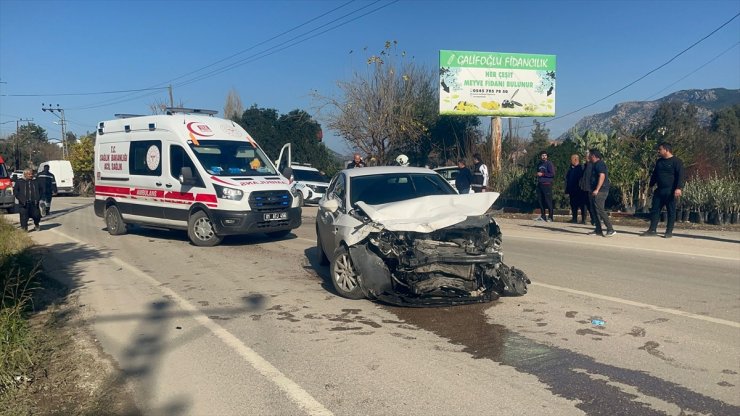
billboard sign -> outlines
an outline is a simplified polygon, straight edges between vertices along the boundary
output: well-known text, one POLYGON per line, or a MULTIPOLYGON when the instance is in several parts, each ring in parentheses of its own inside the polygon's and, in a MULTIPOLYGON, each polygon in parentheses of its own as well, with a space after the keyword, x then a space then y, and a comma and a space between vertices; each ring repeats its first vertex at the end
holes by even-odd
POLYGON ((556 55, 550 55, 440 50, 440 115, 461 115, 523 117, 550 117, 555 115, 555 101, 556 85, 555 81, 556 55))

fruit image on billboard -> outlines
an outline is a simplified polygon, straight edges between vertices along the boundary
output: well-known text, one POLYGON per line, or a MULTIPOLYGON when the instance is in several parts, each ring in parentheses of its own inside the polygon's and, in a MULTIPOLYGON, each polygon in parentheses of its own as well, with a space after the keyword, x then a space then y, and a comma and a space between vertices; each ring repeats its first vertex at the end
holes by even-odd
POLYGON ((556 69, 556 55, 551 55, 440 50, 440 115, 461 115, 523 117, 555 117, 556 69))

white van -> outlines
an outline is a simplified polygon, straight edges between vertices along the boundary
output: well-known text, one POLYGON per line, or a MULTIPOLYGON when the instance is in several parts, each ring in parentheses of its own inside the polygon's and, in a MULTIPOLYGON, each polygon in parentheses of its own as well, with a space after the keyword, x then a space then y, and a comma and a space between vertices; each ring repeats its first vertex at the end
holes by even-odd
POLYGON ((45 166, 49 165, 49 171, 54 175, 58 194, 70 194, 74 193, 74 173, 70 161, 66 160, 52 160, 41 163, 38 168, 38 172, 42 172, 45 166))
POLYGON ((302 224, 300 201, 292 193, 287 179, 280 175, 263 151, 247 132, 234 122, 213 117, 216 111, 175 108, 168 108, 165 115, 140 116, 120 115, 119 119, 99 122, 95 147, 95 214, 104 218, 110 235, 126 234, 128 224, 187 230, 191 243, 200 246, 215 246, 227 235, 265 233, 274 237, 283 237, 302 224))

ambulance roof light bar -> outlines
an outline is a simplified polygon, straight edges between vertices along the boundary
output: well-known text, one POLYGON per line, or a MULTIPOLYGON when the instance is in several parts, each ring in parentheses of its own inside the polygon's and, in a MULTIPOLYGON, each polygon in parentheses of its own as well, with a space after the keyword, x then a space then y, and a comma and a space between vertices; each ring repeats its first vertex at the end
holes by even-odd
POLYGON ((196 109, 194 108, 170 107, 165 108, 165 114, 170 115, 179 113, 188 114, 199 114, 211 116, 218 114, 218 111, 216 110, 196 109))
POLYGON ((144 115, 134 114, 122 113, 120 114, 114 114, 115 117, 119 119, 132 118, 137 117, 141 117, 144 115))

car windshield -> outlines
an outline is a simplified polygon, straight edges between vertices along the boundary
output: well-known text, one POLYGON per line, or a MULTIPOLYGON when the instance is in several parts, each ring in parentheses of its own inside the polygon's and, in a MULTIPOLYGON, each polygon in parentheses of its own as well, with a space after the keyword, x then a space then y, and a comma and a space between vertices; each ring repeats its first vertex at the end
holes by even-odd
POLYGON ((4 164, 0 163, 0 178, 8 178, 8 173, 4 164))
POLYGON ((328 182, 327 178, 317 171, 313 170, 306 170, 294 168, 293 173, 294 178, 296 181, 315 182, 324 182, 324 183, 328 182))
POLYGON ((359 200, 371 205, 375 205, 417 198, 432 195, 443 195, 456 194, 456 192, 443 178, 436 174, 414 173, 395 173, 391 174, 385 174, 351 177, 350 182, 350 203, 354 207, 359 200))
POLYGON ((213 140, 201 140, 199 144, 189 143, 190 147, 203 167, 209 174, 219 176, 265 176, 277 174, 273 167, 261 149, 253 147, 250 143, 243 141, 213 140))

